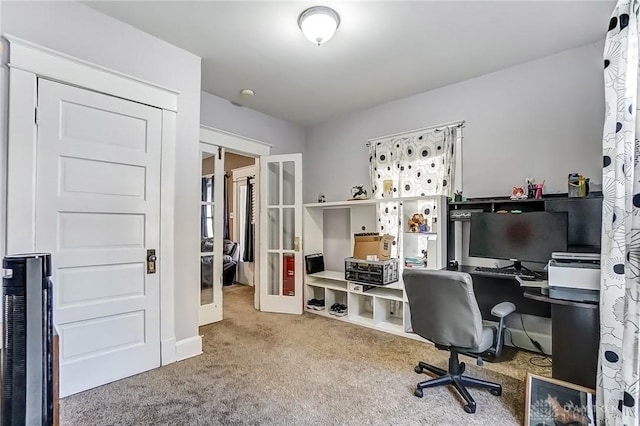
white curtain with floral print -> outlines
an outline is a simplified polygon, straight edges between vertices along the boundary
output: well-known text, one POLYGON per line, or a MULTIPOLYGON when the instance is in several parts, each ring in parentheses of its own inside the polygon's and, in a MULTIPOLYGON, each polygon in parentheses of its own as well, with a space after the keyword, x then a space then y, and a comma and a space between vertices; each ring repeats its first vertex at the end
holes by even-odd
MULTIPOLYGON (((369 145, 372 198, 383 198, 384 180, 392 181, 391 198, 439 195, 452 196, 454 187, 456 147, 461 145, 463 121, 454 123, 412 131, 370 140, 369 145)), ((389 234, 396 237, 392 251, 392 256, 396 255, 396 245, 401 227, 396 203, 380 203, 378 215, 378 231, 384 234, 389 234)), ((436 209, 425 208, 423 213, 428 223, 432 223, 436 209)))
POLYGON ((640 148, 637 138, 638 131, 636 122, 638 77, 638 12, 639 0, 619 0, 611 17, 604 50, 604 70, 606 107, 603 134, 603 201, 600 316, 601 323, 597 393, 598 421, 599 425, 640 425, 638 413, 640 354, 639 338, 640 310, 640 148))
POLYGON ((455 157, 455 150, 457 138, 461 136, 460 123, 452 125, 424 129, 371 140, 369 142, 372 198, 383 198, 383 182, 389 179, 392 183, 393 198, 402 197, 440 195, 451 196, 454 187, 455 157))

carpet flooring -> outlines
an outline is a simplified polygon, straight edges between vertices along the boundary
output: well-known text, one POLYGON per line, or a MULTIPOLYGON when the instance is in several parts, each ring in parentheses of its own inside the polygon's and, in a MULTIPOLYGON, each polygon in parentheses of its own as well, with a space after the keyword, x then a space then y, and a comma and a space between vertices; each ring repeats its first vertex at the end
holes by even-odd
POLYGON ((429 378, 426 374, 418 375, 412 370, 419 359, 446 369, 448 352, 438 350, 430 344, 307 313, 299 316, 256 312, 253 307, 253 288, 236 285, 224 289, 224 321, 202 327, 203 351, 201 355, 68 397, 61 401, 61 424, 66 425, 518 425, 523 423, 524 381, 527 371, 548 376, 551 369, 532 366, 529 362, 532 353, 517 350, 512 360, 477 367, 472 359, 464 357, 469 375, 501 383, 504 395, 496 397, 484 390, 470 390, 478 405, 476 414, 466 414, 462 408, 462 401, 454 391, 446 387, 425 390, 424 398, 419 399, 412 395, 416 382, 429 378))

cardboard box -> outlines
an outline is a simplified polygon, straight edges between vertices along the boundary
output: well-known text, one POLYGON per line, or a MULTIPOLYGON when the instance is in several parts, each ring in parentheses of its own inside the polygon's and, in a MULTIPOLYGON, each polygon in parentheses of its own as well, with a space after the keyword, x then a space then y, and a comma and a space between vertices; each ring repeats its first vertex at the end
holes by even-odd
POLYGON ((353 258, 366 260, 367 255, 376 255, 379 260, 386 260, 390 259, 392 245, 392 241, 396 238, 388 234, 383 235, 361 234, 354 234, 354 241, 353 258))

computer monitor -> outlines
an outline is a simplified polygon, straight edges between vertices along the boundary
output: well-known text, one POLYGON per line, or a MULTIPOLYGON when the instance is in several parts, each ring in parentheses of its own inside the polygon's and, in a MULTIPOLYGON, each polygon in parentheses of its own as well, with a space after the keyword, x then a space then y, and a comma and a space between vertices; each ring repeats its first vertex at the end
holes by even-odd
POLYGON ((524 213, 472 213, 471 218, 469 252, 469 256, 476 257, 514 260, 514 266, 519 269, 520 261, 546 263, 551 257, 551 253, 567 251, 568 217, 567 212, 528 212, 524 213))

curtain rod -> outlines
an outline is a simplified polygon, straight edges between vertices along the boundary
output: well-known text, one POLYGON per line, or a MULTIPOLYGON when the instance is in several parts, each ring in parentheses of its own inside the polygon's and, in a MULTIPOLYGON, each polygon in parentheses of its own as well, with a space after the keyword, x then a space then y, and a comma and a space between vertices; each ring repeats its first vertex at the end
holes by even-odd
POLYGON ((382 139, 403 135, 409 133, 411 133, 435 129, 435 131, 439 131, 443 128, 456 127, 462 128, 466 122, 465 120, 457 120, 455 121, 449 122, 427 127, 417 129, 383 136, 372 138, 366 143, 366 146, 370 146, 372 141, 376 141, 382 139))

